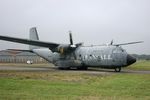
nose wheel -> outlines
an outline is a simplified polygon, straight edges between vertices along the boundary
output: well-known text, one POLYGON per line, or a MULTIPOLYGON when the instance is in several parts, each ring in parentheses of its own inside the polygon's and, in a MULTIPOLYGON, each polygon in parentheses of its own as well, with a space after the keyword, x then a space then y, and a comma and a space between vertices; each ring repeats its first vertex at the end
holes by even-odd
POLYGON ((121 71, 121 67, 116 67, 115 70, 115 72, 120 72, 121 71))

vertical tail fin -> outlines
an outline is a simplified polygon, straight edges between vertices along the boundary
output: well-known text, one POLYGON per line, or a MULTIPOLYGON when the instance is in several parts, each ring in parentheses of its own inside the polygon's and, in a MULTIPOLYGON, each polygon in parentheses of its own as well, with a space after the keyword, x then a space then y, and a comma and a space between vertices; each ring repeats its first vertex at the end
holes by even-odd
MULTIPOLYGON (((30 40, 39 40, 38 34, 36 28, 37 27, 34 27, 30 28, 29 34, 30 32, 29 36, 30 40)), ((41 48, 37 46, 30 45, 29 48, 30 50, 35 49, 41 48)))

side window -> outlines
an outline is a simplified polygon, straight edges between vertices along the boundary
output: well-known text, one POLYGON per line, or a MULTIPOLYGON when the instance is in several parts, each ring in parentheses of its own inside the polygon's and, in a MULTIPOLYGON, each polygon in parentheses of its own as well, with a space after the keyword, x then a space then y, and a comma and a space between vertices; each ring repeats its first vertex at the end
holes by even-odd
POLYGON ((79 59, 82 59, 82 55, 80 53, 79 55, 79 59))

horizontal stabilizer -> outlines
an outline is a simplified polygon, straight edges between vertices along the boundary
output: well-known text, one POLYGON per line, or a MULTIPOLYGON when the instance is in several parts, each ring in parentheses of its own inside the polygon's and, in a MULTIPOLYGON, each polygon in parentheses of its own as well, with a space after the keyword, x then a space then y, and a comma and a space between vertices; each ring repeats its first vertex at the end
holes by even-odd
POLYGON ((7 49, 7 51, 14 51, 27 52, 32 52, 32 50, 28 50, 16 49, 7 49))

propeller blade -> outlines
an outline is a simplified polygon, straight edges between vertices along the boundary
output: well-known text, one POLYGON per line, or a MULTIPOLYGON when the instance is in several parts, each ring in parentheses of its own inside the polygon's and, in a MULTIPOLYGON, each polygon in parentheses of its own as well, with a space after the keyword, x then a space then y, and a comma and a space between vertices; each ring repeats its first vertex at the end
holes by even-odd
POLYGON ((113 45, 113 39, 110 44, 111 45, 113 45))
POLYGON ((70 47, 73 49, 75 49, 80 46, 84 44, 82 43, 73 44, 72 32, 70 30, 69 32, 70 43, 70 47))
POLYGON ((119 44, 114 44, 114 46, 126 45, 139 43, 143 43, 145 41, 139 41, 137 42, 132 42, 119 44))
POLYGON ((74 45, 73 44, 72 34, 71 31, 69 31, 70 43, 70 45, 74 45))

